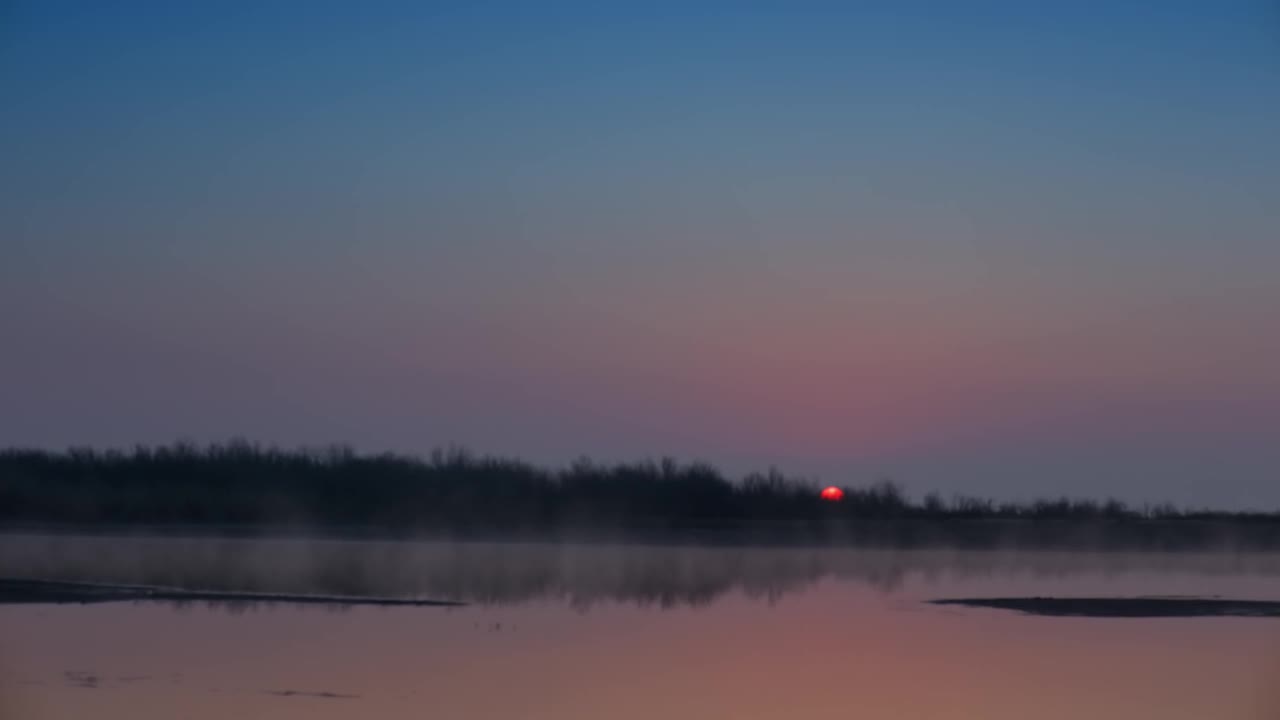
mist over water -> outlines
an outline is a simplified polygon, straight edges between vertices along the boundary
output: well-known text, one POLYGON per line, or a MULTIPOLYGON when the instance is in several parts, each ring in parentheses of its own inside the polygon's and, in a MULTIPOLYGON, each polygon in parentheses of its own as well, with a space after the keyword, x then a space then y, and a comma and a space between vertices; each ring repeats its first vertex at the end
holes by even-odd
POLYGON ((967 583, 994 582, 1089 587, 1090 583, 1141 577, 1178 590, 1187 578, 1202 578, 1211 587, 1213 577, 1280 579, 1280 553, 1162 553, 928 549, 869 549, 834 547, 677 546, 673 545, 328 540, 297 538, 92 537, 58 535, 0 535, 0 577, 155 586, 193 590, 449 600, 486 605, 512 605, 545 600, 585 609, 606 602, 662 607, 705 606, 734 593, 772 603, 826 581, 852 584, 887 593, 967 583))

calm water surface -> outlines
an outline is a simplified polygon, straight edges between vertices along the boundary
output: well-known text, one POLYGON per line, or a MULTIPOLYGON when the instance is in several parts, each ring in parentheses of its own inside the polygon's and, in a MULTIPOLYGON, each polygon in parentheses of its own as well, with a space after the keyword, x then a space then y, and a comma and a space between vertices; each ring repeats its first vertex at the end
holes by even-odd
POLYGON ((1280 556, 780 549, 94 538, 0 536, 0 576, 157 584, 197 588, 429 597, 467 601, 465 608, 386 608, 229 603, 0 606, 0 718, 525 718, 565 720, 619 718, 968 718, 984 720, 1042 718, 1280 718, 1280 618, 1106 619, 1036 617, 992 610, 937 607, 923 600, 956 596, 1201 594, 1280 600, 1280 556))

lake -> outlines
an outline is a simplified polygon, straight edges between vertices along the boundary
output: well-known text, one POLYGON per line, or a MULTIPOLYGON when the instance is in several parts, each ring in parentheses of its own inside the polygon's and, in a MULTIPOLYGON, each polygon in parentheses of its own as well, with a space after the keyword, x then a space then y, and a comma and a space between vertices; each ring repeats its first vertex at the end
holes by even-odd
POLYGON ((984 551, 535 544, 0 535, 0 577, 79 581, 221 591, 450 600, 461 606, 393 607, 202 600, 0 604, 0 718, 518 718, 568 720, 679 718, 958 718, 975 720, 1077 718, 1280 719, 1280 618, 1220 617, 1182 618, 1047 617, 1004 610, 930 604, 937 598, 1061 596, 1080 597, 1205 596, 1260 600, 1280 600, 1280 554, 984 551))

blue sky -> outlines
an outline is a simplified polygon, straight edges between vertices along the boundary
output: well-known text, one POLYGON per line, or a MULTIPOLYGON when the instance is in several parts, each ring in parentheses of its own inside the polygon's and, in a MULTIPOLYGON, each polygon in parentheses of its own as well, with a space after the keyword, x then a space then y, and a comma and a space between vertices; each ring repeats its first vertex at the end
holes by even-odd
POLYGON ((771 463, 833 479, 895 475, 911 488, 1017 496, 1066 493, 1229 505, 1280 503, 1280 340, 1272 319, 1280 309, 1280 9, 1268 2, 525 3, 164 3, 11 2, 0 13, 0 329, 11 348, 0 357, 0 440, 47 446, 222 439, 236 434, 288 445, 345 441, 367 450, 423 451, 448 441, 555 463, 584 453, 613 460, 665 453, 713 460, 735 470, 771 463))

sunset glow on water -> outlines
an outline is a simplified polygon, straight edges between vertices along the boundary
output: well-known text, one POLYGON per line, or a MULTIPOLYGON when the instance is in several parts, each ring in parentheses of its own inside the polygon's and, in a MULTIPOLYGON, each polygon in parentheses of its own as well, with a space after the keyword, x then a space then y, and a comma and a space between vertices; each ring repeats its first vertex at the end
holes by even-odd
MULTIPOLYGON (((1280 620, 1224 618, 1133 620, 1039 617, 926 605, 930 597, 998 594, 1221 595, 1280 598, 1280 557, 1075 558, 1069 554, 902 553, 843 550, 737 550, 488 546, 389 546, 363 550, 372 583, 387 589, 413 585, 475 601, 461 608, 347 608, 144 604, 0 606, 0 705, 8 718, 137 717, 244 718, 450 717, 564 720, 691 718, 922 718, 997 720, 1160 717, 1176 720, 1265 720, 1279 710, 1280 620)), ((189 569, 191 581, 214 582, 221 576, 281 583, 320 577, 324 554, 300 544, 259 544, 248 554, 187 543, 182 551, 202 559, 189 569)), ((68 572, 82 555, 122 579, 141 579, 166 567, 159 548, 124 544, 113 550, 99 541, 95 546, 60 544, 68 572)), ((2 560, 11 571, 18 559, 11 547, 2 560)))

